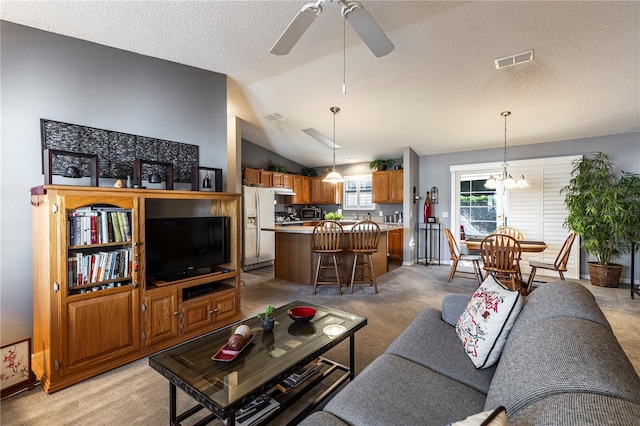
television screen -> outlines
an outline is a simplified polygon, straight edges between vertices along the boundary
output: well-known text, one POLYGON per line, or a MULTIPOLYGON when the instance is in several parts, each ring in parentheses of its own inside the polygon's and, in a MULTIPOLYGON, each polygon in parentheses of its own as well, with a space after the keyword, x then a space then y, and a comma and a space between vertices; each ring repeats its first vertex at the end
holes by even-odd
POLYGON ((162 278, 168 280, 173 280, 204 273, 211 273, 211 267, 230 262, 229 235, 229 217, 188 217, 186 218, 154 218, 145 220, 145 236, 146 272, 147 277, 162 278), (176 274, 176 277, 164 277, 176 274))

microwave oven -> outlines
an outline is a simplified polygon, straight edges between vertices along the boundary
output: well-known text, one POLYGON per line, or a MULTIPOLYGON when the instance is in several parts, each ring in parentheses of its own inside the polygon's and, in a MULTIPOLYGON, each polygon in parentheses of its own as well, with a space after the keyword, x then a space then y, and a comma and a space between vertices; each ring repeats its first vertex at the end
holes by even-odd
POLYGON ((301 209, 301 219, 304 220, 320 220, 321 218, 321 210, 320 208, 310 207, 306 207, 301 209))

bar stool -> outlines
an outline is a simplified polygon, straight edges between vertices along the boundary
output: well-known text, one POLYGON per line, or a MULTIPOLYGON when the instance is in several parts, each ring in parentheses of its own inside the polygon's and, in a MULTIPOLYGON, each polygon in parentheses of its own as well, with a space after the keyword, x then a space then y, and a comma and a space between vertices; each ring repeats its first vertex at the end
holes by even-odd
POLYGON ((369 284, 374 287, 375 293, 378 294, 376 279, 373 264, 372 254, 378 252, 378 245, 380 237, 380 228, 377 223, 370 220, 362 220, 353 225, 349 237, 349 250, 354 254, 350 286, 350 292, 352 295, 354 284, 369 284), (356 270, 362 268, 362 281, 355 282, 356 270), (360 257, 362 261, 359 264, 358 260, 360 257), (365 279, 368 274, 368 280, 365 279))
POLYGON ((312 249, 314 253, 318 255, 313 290, 313 295, 317 294, 317 285, 338 285, 338 295, 342 294, 340 278, 336 255, 343 250, 342 241, 344 233, 341 225, 335 221, 328 220, 320 222, 314 226, 312 238, 312 249), (322 277, 321 270, 333 269, 336 277, 322 277), (325 256, 331 256, 333 261, 333 265, 322 265, 325 256))

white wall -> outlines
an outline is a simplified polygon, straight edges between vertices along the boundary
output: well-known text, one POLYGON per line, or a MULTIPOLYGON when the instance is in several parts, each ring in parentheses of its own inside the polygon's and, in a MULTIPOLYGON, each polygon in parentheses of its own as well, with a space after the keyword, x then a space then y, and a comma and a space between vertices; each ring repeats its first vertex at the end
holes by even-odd
POLYGON ((199 145, 201 166, 221 168, 226 177, 226 76, 220 74, 136 54, 1 21, 1 81, 0 210, 0 302, 1 344, 32 336, 32 266, 30 188, 44 183, 41 165, 40 119, 44 118, 81 125, 199 145))

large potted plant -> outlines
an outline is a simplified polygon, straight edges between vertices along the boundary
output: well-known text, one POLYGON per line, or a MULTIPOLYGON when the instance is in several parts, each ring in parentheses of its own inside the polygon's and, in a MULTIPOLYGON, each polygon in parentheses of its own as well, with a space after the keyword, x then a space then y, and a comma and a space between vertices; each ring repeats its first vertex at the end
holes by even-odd
POLYGON ((606 287, 618 287, 623 266, 611 262, 614 257, 629 253, 631 241, 638 241, 640 237, 640 175, 625 172, 617 173, 607 155, 597 151, 593 156, 575 161, 569 184, 560 191, 566 195, 564 200, 568 213, 564 225, 582 238, 582 247, 587 254, 595 256, 597 261, 588 263, 591 284, 606 287))

